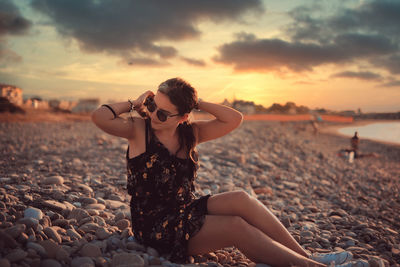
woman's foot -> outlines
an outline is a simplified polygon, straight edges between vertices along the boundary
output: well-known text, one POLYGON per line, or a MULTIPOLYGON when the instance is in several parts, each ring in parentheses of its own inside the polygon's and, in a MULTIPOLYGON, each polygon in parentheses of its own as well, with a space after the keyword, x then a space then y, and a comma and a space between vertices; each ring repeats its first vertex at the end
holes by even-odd
POLYGON ((344 251, 339 251, 341 252, 323 253, 315 253, 310 256, 310 260, 311 259, 320 263, 327 264, 327 265, 332 263, 332 262, 336 265, 342 264, 346 262, 351 260, 353 256, 350 252, 344 251))

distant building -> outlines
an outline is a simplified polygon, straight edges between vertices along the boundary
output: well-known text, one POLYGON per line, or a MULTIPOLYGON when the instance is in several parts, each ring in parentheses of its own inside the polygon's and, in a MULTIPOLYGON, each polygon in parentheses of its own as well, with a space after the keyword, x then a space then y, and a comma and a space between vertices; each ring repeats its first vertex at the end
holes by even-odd
POLYGON ((54 109, 68 110, 71 111, 76 105, 77 107, 78 102, 76 101, 71 101, 55 99, 51 99, 50 101, 49 99, 49 106, 54 109))
POLYGON ((223 102, 222 101, 222 105, 229 106, 230 107, 233 105, 225 98, 223 102))
POLYGON ((1 91, 1 95, 2 97, 6 97, 9 101, 10 102, 18 106, 19 106, 23 105, 23 101, 22 94, 23 94, 22 89, 15 86, 3 84, 0 84, 1 91))
POLYGON ((86 99, 80 99, 76 106, 73 107, 71 111, 74 113, 89 113, 97 109, 100 103, 100 99, 96 98, 88 98, 86 99))
POLYGON ((254 114, 256 110, 254 102, 250 102, 241 100, 235 100, 232 105, 233 108, 245 114, 254 114))
POLYGON ((25 107, 37 109, 49 109, 49 105, 48 101, 41 99, 43 98, 37 97, 32 97, 23 102, 25 103, 23 104, 25 107))
POLYGON ((284 108, 285 112, 285 113, 293 115, 297 114, 297 107, 295 103, 293 102, 287 102, 283 108, 284 108))
POLYGON ((355 116, 356 114, 356 112, 352 110, 347 110, 339 112, 340 115, 347 116, 355 116))

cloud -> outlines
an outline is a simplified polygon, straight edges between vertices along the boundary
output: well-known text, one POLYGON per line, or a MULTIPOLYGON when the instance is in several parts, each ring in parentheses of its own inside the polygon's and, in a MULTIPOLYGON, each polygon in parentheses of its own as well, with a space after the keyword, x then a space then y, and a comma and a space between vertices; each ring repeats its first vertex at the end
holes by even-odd
POLYGON ((6 0, 0 0, 0 35, 20 35, 25 34, 30 27, 32 23, 28 20, 22 17, 18 9, 13 2, 6 0))
POLYGON ((2 65, 6 65, 9 63, 17 63, 22 61, 22 57, 12 50, 6 47, 7 46, 1 43, 1 42, 5 43, 5 40, 2 41, 0 38, 0 67, 4 66, 2 65))
POLYGON ((150 57, 140 56, 135 56, 128 53, 127 52, 125 57, 121 57, 121 59, 118 63, 119 65, 126 66, 162 66, 171 65, 166 61, 164 60, 154 59, 150 57))
POLYGON ((364 80, 378 80, 378 81, 382 79, 382 76, 378 74, 371 72, 367 71, 363 72, 343 71, 345 72, 340 72, 333 75, 331 76, 333 77, 350 78, 354 78, 364 80))
MULTIPOLYGON (((243 15, 249 12, 259 13, 263 11, 262 0, 220 0, 216 1, 212 0, 192 1, 182 0, 160 1, 151 0, 143 1, 138 0, 126 1, 121 0, 113 1, 102 0, 92 1, 45 0, 32 0, 32 6, 37 10, 46 15, 53 23, 58 32, 64 37, 77 40, 82 50, 93 52, 105 52, 113 54, 130 53, 132 57, 148 57, 147 62, 154 61, 175 57, 178 53, 174 47, 161 45, 162 41, 181 41, 199 37, 201 33, 197 26, 200 21, 209 20, 216 22, 227 20, 236 20, 243 15)), ((143 63, 139 59, 134 62, 143 63)))
POLYGON ((380 58, 376 60, 373 64, 378 67, 383 67, 389 71, 393 74, 400 74, 400 53, 399 53, 397 54, 396 54, 380 58))
POLYGON ((400 87, 400 80, 394 80, 387 82, 380 85, 380 87, 400 87))
POLYGON ((397 46, 388 39, 382 36, 376 35, 348 34, 337 36, 332 43, 327 45, 299 42, 291 42, 280 39, 259 39, 254 35, 245 33, 237 34, 237 40, 223 45, 218 48, 219 55, 215 56, 214 60, 221 63, 234 65, 235 70, 242 71, 275 71, 286 68, 296 72, 306 71, 310 71, 315 67, 325 64, 339 64, 352 62, 357 59, 366 58, 377 55, 384 55, 396 51, 397 46))
POLYGON ((22 57, 14 51, 7 47, 7 37, 12 36, 16 36, 26 34, 30 28, 32 24, 29 20, 25 19, 20 13, 18 9, 13 2, 5 0, 0 0, 0 66, 10 63, 16 63, 22 61, 22 57))
POLYGON ((399 58, 400 52, 400 26, 400 1, 395 1, 376 0, 363 3, 353 8, 342 8, 332 15, 325 15, 321 6, 304 6, 296 8, 288 13, 293 22, 284 27, 283 36, 279 38, 259 38, 249 33, 238 33, 234 41, 224 44, 217 48, 218 54, 213 57, 214 61, 231 66, 237 71, 278 72, 288 69, 295 72, 311 71, 316 67, 327 64, 339 65, 366 62, 371 66, 377 66, 396 74, 400 73, 400 62, 399 58))
POLYGON ((191 65, 197 66, 200 67, 205 67, 206 65, 205 61, 203 60, 196 59, 185 57, 181 57, 182 60, 187 63, 191 65))
MULTIPOLYGON (((322 16, 318 14, 319 9, 310 7, 300 7, 293 10, 289 13, 293 20, 291 24, 286 27, 286 33, 292 41, 299 42, 316 42, 323 45, 332 43, 332 41, 343 35, 363 35, 367 38, 369 36, 381 36, 386 44, 390 42, 395 49, 392 53, 396 52, 400 54, 400 49, 398 45, 400 41, 400 7, 400 1, 394 0, 373 0, 371 1, 364 1, 359 5, 354 8, 341 8, 337 12, 330 16, 322 16)), ((400 69, 399 56, 392 57, 386 53, 380 53, 381 44, 375 43, 378 45, 375 56, 369 59, 370 64, 383 68, 394 74, 400 74, 400 69)), ((361 39, 353 52, 357 53, 359 49, 363 49, 363 42, 361 39)))

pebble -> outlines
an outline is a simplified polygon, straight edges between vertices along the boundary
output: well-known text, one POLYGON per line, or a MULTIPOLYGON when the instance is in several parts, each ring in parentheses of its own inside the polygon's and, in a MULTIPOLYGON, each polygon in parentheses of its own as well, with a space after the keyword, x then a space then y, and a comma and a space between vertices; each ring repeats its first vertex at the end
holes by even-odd
POLYGON ((102 210, 104 210, 106 208, 104 204, 101 204, 97 203, 95 204, 89 204, 84 207, 87 209, 102 210))
POLYGON ((72 260, 71 265, 71 267, 95 267, 95 264, 93 260, 89 257, 76 257, 72 260))
POLYGON ((36 251, 40 256, 45 257, 47 256, 47 253, 44 247, 37 243, 33 242, 28 242, 26 246, 28 249, 32 249, 36 251))
POLYGON ((75 185, 78 189, 84 191, 82 192, 89 193, 87 194, 93 193, 93 189, 89 186, 82 184, 79 183, 75 185))
POLYGON ((27 218, 32 218, 37 220, 41 220, 43 218, 43 214, 41 210, 37 208, 32 207, 28 207, 30 208, 25 209, 24 213, 24 217, 27 218))
POLYGON ((95 233, 98 239, 103 240, 108 238, 111 234, 108 230, 102 227, 101 227, 97 229, 95 233))
POLYGON ((54 240, 56 242, 60 244, 62 241, 61 237, 60 236, 57 232, 53 227, 47 227, 43 229, 44 233, 50 238, 54 240))
POLYGON ((130 221, 126 219, 122 219, 116 222, 116 226, 121 230, 123 230, 129 227, 130 225, 130 221))
POLYGON ((6 229, 5 228, 5 233, 7 234, 14 239, 18 238, 21 234, 21 233, 25 231, 26 227, 24 224, 17 224, 17 225, 10 227, 6 229))
POLYGON ((117 253, 119 254, 115 254, 112 259, 112 267, 120 267, 125 266, 138 267, 142 267, 144 266, 144 262, 143 258, 138 255, 133 254, 129 253, 117 253))
POLYGON ((98 246, 88 243, 89 244, 85 244, 80 251, 80 255, 84 257, 100 257, 102 254, 100 248, 98 246))
POLYGON ((80 208, 76 208, 69 213, 68 218, 69 219, 74 219, 78 222, 85 218, 90 216, 88 212, 85 210, 80 208))
POLYGON ((71 229, 67 229, 66 234, 69 236, 73 239, 80 239, 83 237, 73 228, 69 228, 71 229))
POLYGON ((120 201, 107 199, 106 201, 105 199, 106 206, 107 208, 115 210, 116 209, 128 209, 129 207, 128 205, 120 201))
POLYGON ((43 184, 48 185, 63 185, 64 181, 64 178, 61 176, 50 176, 52 177, 48 177, 44 178, 43 183, 43 184))
POLYGON ((87 233, 93 231, 95 232, 99 227, 100 229, 100 226, 98 224, 94 223, 86 223, 79 227, 79 230, 85 232, 83 233, 87 233))
POLYGON ((0 231, 0 239, 4 245, 4 246, 12 248, 16 248, 18 245, 18 244, 15 239, 11 236, 5 231, 0 231))
POLYGON ((66 208, 64 204, 57 201, 51 200, 44 200, 43 202, 42 200, 42 205, 51 209, 53 209, 57 211, 57 212, 61 212, 62 211, 66 208))
POLYGON ((48 257, 51 258, 55 259, 58 251, 59 251, 60 247, 59 245, 52 240, 48 239, 49 240, 44 240, 39 242, 39 243, 46 251, 48 257))
POLYGON ((15 249, 5 255, 5 257, 9 262, 14 263, 12 262, 17 262, 23 259, 28 256, 27 252, 23 251, 24 250, 17 248, 19 249, 15 249))
POLYGON ((53 259, 46 259, 42 261, 41 260, 41 265, 39 266, 44 267, 62 267, 62 265, 57 261, 53 259))

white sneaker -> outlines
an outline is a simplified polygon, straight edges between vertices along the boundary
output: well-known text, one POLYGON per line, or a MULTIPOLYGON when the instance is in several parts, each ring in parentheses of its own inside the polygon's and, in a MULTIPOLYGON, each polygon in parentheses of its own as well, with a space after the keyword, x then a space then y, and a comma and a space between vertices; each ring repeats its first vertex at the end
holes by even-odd
POLYGON ((337 265, 334 266, 336 267, 368 267, 370 266, 368 262, 369 261, 359 259, 358 260, 347 262, 343 264, 337 265))
POLYGON ((333 262, 336 265, 345 263, 347 261, 351 260, 353 256, 350 252, 344 251, 339 251, 341 252, 323 253, 313 253, 309 258, 320 263, 327 264, 327 265, 333 262))

